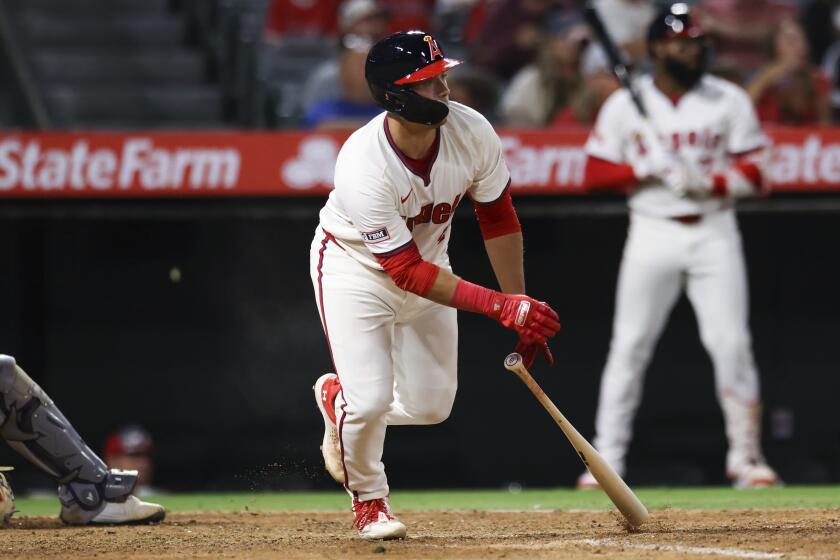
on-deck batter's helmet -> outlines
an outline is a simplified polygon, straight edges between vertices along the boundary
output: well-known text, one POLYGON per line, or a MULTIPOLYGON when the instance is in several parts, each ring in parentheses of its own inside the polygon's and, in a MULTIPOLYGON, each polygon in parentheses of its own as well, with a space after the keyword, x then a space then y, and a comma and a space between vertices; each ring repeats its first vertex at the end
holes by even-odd
POLYGON ((410 84, 434 77, 461 63, 461 61, 445 58, 434 37, 422 31, 409 31, 392 34, 380 40, 370 49, 365 67, 365 76, 374 99, 379 106, 412 122, 429 125, 434 125, 440 122, 448 115, 449 109, 445 103, 421 96, 411 88, 410 84))
POLYGON ((647 39, 648 45, 655 41, 673 38, 701 38, 705 35, 696 18, 691 15, 688 4, 682 3, 674 3, 661 9, 651 22, 648 31, 647 39))

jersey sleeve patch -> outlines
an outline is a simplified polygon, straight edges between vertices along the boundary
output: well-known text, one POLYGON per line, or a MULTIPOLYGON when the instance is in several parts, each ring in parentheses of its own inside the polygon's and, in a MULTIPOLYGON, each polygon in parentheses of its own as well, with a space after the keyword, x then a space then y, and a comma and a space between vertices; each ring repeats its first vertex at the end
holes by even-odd
POLYGON ((371 244, 376 244, 390 239, 390 235, 387 228, 385 227, 373 231, 365 232, 360 232, 363 239, 366 243, 371 244))

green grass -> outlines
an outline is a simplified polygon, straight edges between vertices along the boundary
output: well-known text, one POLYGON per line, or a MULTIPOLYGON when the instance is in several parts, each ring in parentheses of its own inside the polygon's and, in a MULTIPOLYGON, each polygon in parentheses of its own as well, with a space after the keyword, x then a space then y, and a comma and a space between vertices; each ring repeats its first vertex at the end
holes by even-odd
MULTIPOLYGON (((738 491, 728 488, 707 487, 699 488, 636 488, 639 498, 651 509, 673 508, 690 509, 745 509, 840 508, 840 486, 794 486, 793 487, 738 491)), ((396 491, 392 494, 392 505, 399 510, 474 510, 513 509, 609 509, 613 505, 601 491, 579 491, 571 489, 527 489, 520 492, 493 490, 396 491)), ((176 494, 154 498, 171 512, 251 510, 349 510, 349 498, 344 492, 282 492, 276 493, 198 494, 176 494)), ((17 499, 18 515, 56 515, 59 508, 58 499, 48 498, 17 499)))

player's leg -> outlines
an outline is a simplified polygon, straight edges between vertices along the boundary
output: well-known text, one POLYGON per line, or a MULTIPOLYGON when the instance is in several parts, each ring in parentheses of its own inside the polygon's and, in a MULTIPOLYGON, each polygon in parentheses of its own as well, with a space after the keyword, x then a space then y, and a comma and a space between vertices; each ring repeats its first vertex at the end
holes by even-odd
MULTIPOLYGON (((608 462, 621 474, 625 468, 625 456, 632 437, 632 425, 636 411, 641 400, 644 373, 668 316, 682 288, 682 245, 677 224, 665 219, 657 219, 633 215, 620 268, 617 286, 612 338, 608 357, 601 381, 594 444, 608 462)), ((594 486, 594 481, 585 473, 578 482, 581 487, 594 486)))
POLYGON ((394 330, 394 350, 393 354, 395 375, 394 400, 386 421, 390 425, 420 425, 441 423, 449 416, 457 388, 457 310, 409 294, 407 304, 400 312, 394 330))
POLYGON ((68 524, 107 523, 147 523, 163 520, 166 511, 161 506, 140 501, 131 494, 137 481, 137 471, 109 470, 102 460, 87 446, 73 427, 44 391, 19 367, 11 356, 0 355, 0 435, 15 449, 41 470, 56 480, 59 485, 59 496, 61 503, 60 518, 68 524))
POLYGON ((775 473, 765 466, 760 444, 760 419, 761 411, 759 379, 753 356, 748 321, 748 292, 746 270, 741 244, 734 213, 726 212, 709 216, 698 227, 696 233, 698 240, 688 275, 687 293, 697 316, 701 339, 711 358, 714 368, 717 394, 722 409, 729 446, 727 458, 727 473, 739 486, 750 486, 774 484, 778 481, 775 473))
POLYGON ((352 496, 355 524, 361 536, 368 539, 397 538, 405 536, 405 526, 391 514, 388 502, 389 489, 382 458, 386 429, 386 417, 392 404, 394 380, 391 354, 394 308, 402 298, 395 286, 391 288, 380 273, 360 264, 327 238, 320 242, 316 235, 312 257, 312 275, 317 303, 338 379, 325 404, 319 399, 319 405, 331 408, 334 414, 341 473, 345 487, 352 496))

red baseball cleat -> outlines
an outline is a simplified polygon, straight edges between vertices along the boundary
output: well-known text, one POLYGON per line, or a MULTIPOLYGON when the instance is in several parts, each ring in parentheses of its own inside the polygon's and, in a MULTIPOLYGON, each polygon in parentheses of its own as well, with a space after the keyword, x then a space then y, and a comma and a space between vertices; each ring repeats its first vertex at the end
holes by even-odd
POLYGON ((588 469, 577 478, 576 484, 576 488, 581 490, 600 489, 600 486, 598 482, 588 469))
POLYGON ((385 540, 405 538, 407 531, 406 526, 391 513, 388 497, 364 501, 360 501, 354 497, 353 502, 354 524, 362 538, 368 540, 385 540))
POLYGON ((334 479, 341 484, 345 484, 345 475, 341 457, 340 442, 335 413, 335 399, 341 387, 338 377, 335 373, 328 373, 323 375, 318 379, 313 387, 317 406, 323 417, 325 428, 321 449, 325 464, 325 468, 334 479))

